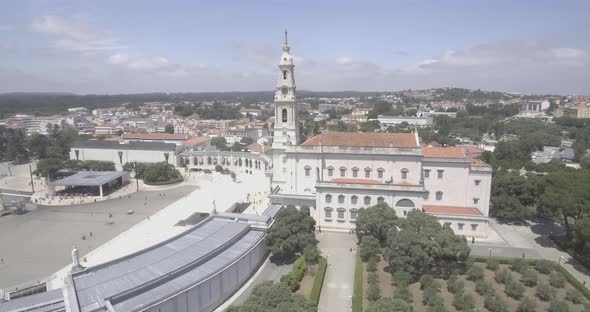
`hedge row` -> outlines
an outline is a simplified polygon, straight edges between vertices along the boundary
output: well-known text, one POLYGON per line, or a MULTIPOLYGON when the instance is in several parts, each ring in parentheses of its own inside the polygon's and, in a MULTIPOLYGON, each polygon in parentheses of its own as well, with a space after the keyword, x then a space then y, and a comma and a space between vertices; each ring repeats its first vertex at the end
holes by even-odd
POLYGON ((311 302, 317 306, 319 303, 320 296, 324 280, 325 275, 327 268, 327 259, 321 256, 318 259, 318 265, 314 282, 310 297, 311 302))
MULTIPOLYGON (((566 279, 569 283, 579 291, 590 301, 590 290, 587 288, 562 266, 554 261, 546 260, 541 260, 527 259, 526 262, 530 265, 535 266, 541 261, 549 261, 552 265, 556 271, 560 272, 566 279)), ((476 262, 485 262, 491 258, 497 261, 502 264, 512 264, 514 258, 494 257, 472 256, 471 259, 476 262)))
POLYGON ((360 253, 357 252, 356 263, 355 267, 354 280, 354 285, 352 303, 352 312, 362 312, 363 287, 363 263, 360 257, 360 253))
POLYGON ((288 274, 281 277, 281 282, 286 282, 293 293, 298 290, 300 286, 300 283, 304 276, 307 270, 307 263, 305 259, 305 256, 301 256, 294 262, 292 270, 288 274))
POLYGON ((155 186, 164 185, 168 185, 182 182, 184 178, 180 177, 179 178, 171 180, 159 182, 146 182, 144 179, 144 184, 149 185, 155 186))

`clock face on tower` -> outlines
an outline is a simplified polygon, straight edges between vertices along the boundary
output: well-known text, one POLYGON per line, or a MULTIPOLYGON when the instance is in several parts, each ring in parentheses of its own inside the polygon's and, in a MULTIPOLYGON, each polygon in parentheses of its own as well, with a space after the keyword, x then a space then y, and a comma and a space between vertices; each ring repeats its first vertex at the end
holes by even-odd
POLYGON ((286 96, 288 92, 288 89, 285 87, 283 87, 281 91, 284 96, 286 96))

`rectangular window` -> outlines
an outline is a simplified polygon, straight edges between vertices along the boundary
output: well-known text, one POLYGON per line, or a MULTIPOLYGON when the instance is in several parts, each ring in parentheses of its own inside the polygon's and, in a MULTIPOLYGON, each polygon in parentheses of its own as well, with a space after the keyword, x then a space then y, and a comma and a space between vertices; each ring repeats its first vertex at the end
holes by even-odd
POLYGON ((345 211, 343 210, 338 210, 338 218, 340 219, 344 219, 344 217, 345 211))
POLYGON ((437 178, 439 179, 443 179, 443 174, 444 170, 437 170, 437 178))
POLYGON ((478 205, 479 203, 479 198, 473 198, 473 203, 474 205, 478 205))
POLYGON ((369 170, 365 170, 365 178, 370 178, 371 176, 371 171, 369 170))
POLYGON ((436 200, 440 201, 441 199, 442 201, 443 193, 439 191, 439 192, 436 193, 436 200))
POLYGON ((477 229, 478 225, 476 224, 471 224, 471 227, 472 231, 477 231, 477 229))
POLYGON ((424 178, 429 178, 430 174, 430 170, 429 169, 425 169, 427 170, 424 170, 424 178))
POLYGON ((341 195, 338 197, 338 203, 344 203, 345 199, 345 196, 341 195))
POLYGON ((333 169, 328 169, 328 176, 331 176, 329 177, 333 176, 333 169))
POLYGON ((358 198, 357 196, 352 196, 351 199, 351 203, 353 204, 357 204, 358 198))
POLYGON ((332 218, 331 211, 332 210, 325 210, 325 218, 329 219, 332 218))
POLYGON ((464 226, 464 224, 462 223, 458 223, 458 230, 463 230, 464 226))
POLYGON ((371 198, 369 196, 365 196, 367 197, 364 197, 364 204, 366 205, 370 205, 371 201, 371 198))
POLYGON ((358 170, 353 170, 353 177, 358 177, 358 170))
POLYGON ((474 183, 477 188, 479 186, 481 181, 479 180, 475 180, 474 183))
POLYGON ((345 177, 346 173, 346 169, 340 169, 340 175, 341 177, 345 177))
POLYGON ((378 178, 381 179, 383 178, 383 170, 379 170, 378 173, 378 178))
POLYGON ((350 218, 351 220, 355 220, 357 217, 357 211, 355 210, 351 210, 350 213, 350 218))
POLYGON ((305 168, 305 176, 310 176, 310 168, 305 168))
POLYGON ((445 226, 451 227, 451 224, 453 223, 449 222, 445 222, 444 225, 445 226))
POLYGON ((408 172, 406 171, 402 171, 402 178, 403 180, 407 179, 407 176, 408 172))

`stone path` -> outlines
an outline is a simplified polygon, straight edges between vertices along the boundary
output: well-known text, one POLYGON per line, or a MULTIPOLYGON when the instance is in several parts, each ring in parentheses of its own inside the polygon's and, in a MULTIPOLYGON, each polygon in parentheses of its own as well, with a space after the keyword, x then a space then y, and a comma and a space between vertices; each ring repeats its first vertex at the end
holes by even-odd
POLYGON ((351 311, 352 298, 354 285, 354 274, 356 254, 356 235, 343 233, 330 233, 324 232, 318 234, 319 246, 323 256, 327 258, 328 265, 318 307, 318 312, 345 311, 351 311))

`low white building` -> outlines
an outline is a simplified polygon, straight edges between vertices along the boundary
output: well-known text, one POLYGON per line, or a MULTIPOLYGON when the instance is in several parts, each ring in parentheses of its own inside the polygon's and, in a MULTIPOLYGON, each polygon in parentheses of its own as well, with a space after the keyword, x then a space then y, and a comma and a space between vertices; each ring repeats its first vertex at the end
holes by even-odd
POLYGON ((74 143, 70 150, 70 159, 85 161, 89 160, 106 161, 113 161, 118 167, 129 162, 148 163, 165 162, 177 166, 176 145, 171 143, 151 142, 138 142, 122 143, 111 141, 88 140, 74 143))
POLYGON ((418 117, 414 116, 392 116, 378 115, 378 121, 382 124, 380 125, 386 126, 399 125, 405 122, 409 125, 418 126, 429 126, 433 124, 433 116, 422 116, 418 117))

